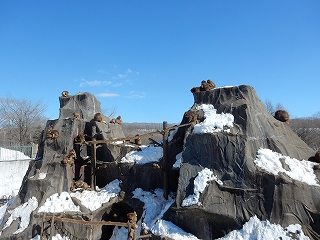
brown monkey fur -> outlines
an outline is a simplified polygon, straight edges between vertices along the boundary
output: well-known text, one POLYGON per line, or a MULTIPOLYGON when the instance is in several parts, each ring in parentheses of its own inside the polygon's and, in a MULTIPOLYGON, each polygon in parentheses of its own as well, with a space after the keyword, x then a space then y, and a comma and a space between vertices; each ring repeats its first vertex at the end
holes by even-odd
POLYGON ((62 94, 61 92, 62 97, 69 97, 69 92, 67 91, 62 91, 62 94))
POLYGON ((72 149, 68 154, 64 156, 63 160, 61 162, 64 164, 68 164, 73 165, 74 161, 74 160, 76 157, 76 153, 74 149, 72 149))
POLYGON ((290 117, 287 111, 283 110, 277 110, 275 113, 274 118, 282 122, 284 122, 288 123, 290 118, 290 117))
POLYGON ((134 138, 134 143, 138 145, 142 145, 142 141, 140 137, 139 136, 139 134, 137 134, 136 137, 139 137, 135 139, 134 138))
POLYGON ((112 119, 111 118, 110 123, 118 124, 121 125, 123 123, 122 120, 121 116, 116 117, 118 118, 112 119))
POLYGON ((83 134, 78 134, 74 139, 74 143, 83 143, 85 140, 85 135, 83 134))
POLYGON ((316 152, 315 155, 315 162, 320 163, 320 150, 316 152))
POLYGON ((82 180, 78 180, 71 184, 70 191, 75 192, 77 188, 81 188, 83 190, 88 190, 89 188, 88 184, 82 180))
POLYGON ((193 87, 191 90, 192 93, 203 91, 209 91, 215 88, 216 86, 210 79, 206 80, 208 81, 202 80, 201 85, 200 87, 193 87))
POLYGON ((137 215, 135 211, 131 213, 128 213, 127 215, 128 223, 130 224, 132 228, 136 228, 139 226, 135 223, 137 223, 137 215))
POLYGON ((186 123, 197 122, 197 114, 193 111, 190 110, 184 113, 184 118, 186 121, 186 123))
POLYGON ((80 120, 80 114, 77 112, 73 112, 73 117, 78 120, 80 120))
POLYGON ((47 135, 46 133, 47 138, 55 139, 59 137, 60 135, 60 134, 58 130, 53 130, 52 126, 50 126, 47 131, 47 135))
POLYGON ((97 113, 94 115, 94 119, 93 120, 98 122, 102 122, 103 118, 102 119, 102 114, 101 113, 97 113))

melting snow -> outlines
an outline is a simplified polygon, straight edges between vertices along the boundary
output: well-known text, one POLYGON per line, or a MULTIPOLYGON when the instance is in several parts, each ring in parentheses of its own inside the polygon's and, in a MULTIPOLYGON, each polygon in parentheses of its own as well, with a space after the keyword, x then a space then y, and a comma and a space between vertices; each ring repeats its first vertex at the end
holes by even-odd
POLYGON ((70 194, 67 192, 61 192, 61 194, 56 193, 47 198, 45 202, 38 210, 39 214, 40 212, 57 213, 70 211, 73 212, 78 212, 80 211, 80 207, 75 205, 72 200, 70 194))
POLYGON ((30 218, 31 213, 38 207, 38 202, 36 198, 34 197, 32 197, 25 203, 19 206, 13 210, 8 211, 9 214, 11 214, 9 218, 7 220, 2 229, 3 230, 10 226, 12 222, 16 220, 17 219, 19 219, 18 229, 12 234, 17 234, 23 231, 27 228, 29 224, 30 218))
POLYGON ((111 198, 118 196, 121 190, 120 185, 118 185, 122 182, 117 179, 111 182, 103 188, 98 191, 92 191, 84 190, 83 192, 79 192, 71 193, 70 195, 80 200, 82 205, 83 205, 92 211, 94 211, 102 206, 103 203, 109 202, 111 198))
POLYGON ((137 164, 145 164, 151 162, 159 162, 160 158, 162 158, 163 154, 163 152, 162 147, 156 147, 152 145, 148 146, 150 147, 145 146, 141 146, 141 151, 132 151, 127 154, 126 155, 126 156, 121 159, 121 162, 133 162, 137 164))
POLYGON ((218 180, 217 176, 215 176, 211 170, 207 168, 206 168, 199 172, 198 173, 198 174, 194 181, 194 194, 190 195, 183 200, 182 205, 184 207, 194 205, 202 205, 202 204, 199 200, 200 195, 205 189, 208 185, 208 182, 214 180, 218 182, 218 183, 222 185, 223 183, 219 180, 218 180))
POLYGON ((226 113, 216 114, 217 111, 212 104, 203 104, 195 108, 198 110, 203 110, 204 112, 205 120, 194 126, 193 133, 211 133, 216 132, 225 131, 229 132, 231 130, 229 128, 233 127, 234 117, 233 115, 229 113, 224 114, 226 113), (227 127, 229 129, 224 129, 227 127))
POLYGON ((311 162, 303 160, 301 161, 287 156, 283 156, 282 154, 275 152, 269 149, 260 148, 257 153, 256 159, 255 159, 254 163, 260 168, 275 175, 276 175, 280 172, 286 173, 290 178, 306 183, 310 185, 315 185, 319 186, 317 178, 313 171, 313 167, 316 163, 311 162), (283 168, 282 164, 280 159, 284 160, 290 169, 289 171, 283 168))

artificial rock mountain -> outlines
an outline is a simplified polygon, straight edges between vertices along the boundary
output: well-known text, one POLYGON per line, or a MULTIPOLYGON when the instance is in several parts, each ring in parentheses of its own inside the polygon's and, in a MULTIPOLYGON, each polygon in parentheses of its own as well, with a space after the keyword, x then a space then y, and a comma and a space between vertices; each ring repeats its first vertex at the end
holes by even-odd
MULTIPOLYGON (((290 128, 288 124, 277 120, 267 112, 251 86, 242 85, 235 87, 218 88, 210 91, 193 92, 194 104, 189 111, 194 112, 200 122, 204 120, 204 112, 196 108, 201 104, 212 104, 218 113, 231 113, 234 117, 234 125, 229 132, 220 132, 196 134, 192 133, 193 125, 179 128, 168 145, 169 183, 170 190, 176 193, 176 201, 165 214, 163 218, 170 221, 201 239, 214 239, 222 236, 235 229, 240 229, 245 222, 255 215, 261 220, 268 220, 286 227, 290 224, 300 223, 306 235, 313 239, 320 239, 320 187, 308 185, 292 179, 284 174, 274 175, 260 169, 254 163, 259 148, 267 148, 292 158, 309 160, 314 156, 314 151, 303 142, 290 128), (200 197, 201 205, 193 205, 185 208, 181 204, 183 199, 192 193, 194 179, 203 168, 209 168, 224 184, 220 185, 212 180, 200 197), (179 169, 172 168, 176 155, 181 152, 183 161, 179 169)), ((74 138, 81 133, 86 133, 87 139, 94 134, 92 126, 96 129, 98 139, 124 138, 121 125, 109 123, 109 119, 104 116, 104 122, 92 121, 94 114, 100 111, 100 104, 91 93, 82 93, 66 98, 60 96, 60 119, 48 121, 44 132, 51 126, 60 132, 60 137, 56 139, 48 139, 44 134, 39 148, 37 160, 31 162, 18 195, 15 200, 8 208, 1 225, 1 229, 10 215, 8 211, 12 210, 35 196, 40 207, 48 197, 55 193, 68 192, 72 181, 80 179, 90 183, 90 166, 81 163, 86 155, 90 156, 90 148, 74 146, 74 138), (63 158, 73 147, 78 154, 73 168, 60 162, 63 158), (34 178, 38 173, 47 173, 44 179, 34 178), (80 120, 73 118, 73 112, 78 112, 81 116, 80 120)), ((148 191, 157 188, 163 188, 164 178, 162 160, 159 164, 162 168, 152 163, 137 165, 133 163, 123 163, 119 160, 127 153, 139 147, 134 145, 106 143, 97 150, 97 159, 103 162, 97 173, 97 185, 101 188, 115 179, 121 180, 121 194, 93 212, 80 205, 82 218, 97 221, 104 220, 121 221, 120 217, 114 218, 135 210, 140 218, 143 211, 143 203, 132 197, 132 191, 138 187, 148 191)), ((14 221, 11 226, 3 230, 1 239, 29 239, 42 232, 42 216, 35 210, 31 213, 29 226, 21 233, 13 234, 17 227, 19 220, 14 221)), ((85 226, 64 222, 63 227, 83 239, 109 239, 113 227, 101 228, 94 227, 90 232, 85 226)), ((66 213, 69 218, 78 218, 80 214, 66 213)), ((189 119, 184 116, 180 124, 188 123, 189 119)), ((315 167, 314 173, 319 179, 320 171, 315 167)), ((158 235, 152 239, 161 239, 158 235)))

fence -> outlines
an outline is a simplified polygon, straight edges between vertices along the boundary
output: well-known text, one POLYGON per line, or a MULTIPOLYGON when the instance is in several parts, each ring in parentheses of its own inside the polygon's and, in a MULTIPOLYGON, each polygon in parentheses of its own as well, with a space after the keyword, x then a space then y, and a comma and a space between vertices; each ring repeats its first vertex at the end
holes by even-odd
POLYGON ((33 158, 33 146, 0 146, 0 161, 23 160, 33 158))

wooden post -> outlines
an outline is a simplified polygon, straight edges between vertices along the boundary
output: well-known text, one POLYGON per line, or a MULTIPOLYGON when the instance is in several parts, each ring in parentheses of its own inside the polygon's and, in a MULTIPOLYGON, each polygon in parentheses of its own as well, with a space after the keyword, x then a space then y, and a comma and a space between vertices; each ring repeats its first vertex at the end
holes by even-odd
POLYGON ((163 123, 163 159, 164 177, 164 198, 167 199, 168 199, 169 191, 169 181, 168 177, 169 173, 168 169, 169 171, 167 164, 168 166, 168 155, 168 138, 169 132, 167 128, 167 123, 165 120, 163 123))
POLYGON ((50 238, 53 239, 55 230, 54 227, 54 213, 52 216, 50 230, 50 238))
POLYGON ((92 126, 92 139, 93 143, 91 145, 91 181, 90 186, 93 191, 97 190, 96 189, 96 154, 97 144, 95 143, 96 139, 96 127, 94 126, 92 126))

